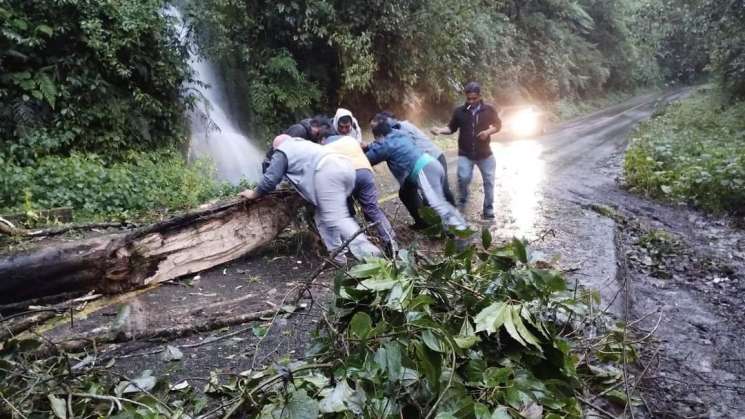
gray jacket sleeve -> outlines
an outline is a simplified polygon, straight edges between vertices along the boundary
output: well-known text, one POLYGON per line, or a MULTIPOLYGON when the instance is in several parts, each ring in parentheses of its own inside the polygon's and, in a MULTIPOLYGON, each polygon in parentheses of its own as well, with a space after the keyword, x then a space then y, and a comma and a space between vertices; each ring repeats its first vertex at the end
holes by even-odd
POLYGON ((288 161, 286 155, 280 151, 275 151, 272 156, 269 166, 263 176, 256 190, 259 195, 264 195, 274 191, 277 186, 281 182, 287 171, 288 167, 288 161))

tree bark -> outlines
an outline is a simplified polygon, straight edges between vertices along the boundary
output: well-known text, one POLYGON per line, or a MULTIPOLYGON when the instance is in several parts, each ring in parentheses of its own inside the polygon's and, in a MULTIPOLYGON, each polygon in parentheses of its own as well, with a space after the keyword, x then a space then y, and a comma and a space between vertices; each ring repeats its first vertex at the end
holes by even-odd
POLYGON ((282 191, 251 201, 240 199, 182 215, 126 233, 117 233, 0 258, 0 305, 29 299, 76 291, 96 290, 103 293, 116 293, 202 271, 235 259, 269 242, 289 224, 303 204, 302 198, 293 191, 282 191))

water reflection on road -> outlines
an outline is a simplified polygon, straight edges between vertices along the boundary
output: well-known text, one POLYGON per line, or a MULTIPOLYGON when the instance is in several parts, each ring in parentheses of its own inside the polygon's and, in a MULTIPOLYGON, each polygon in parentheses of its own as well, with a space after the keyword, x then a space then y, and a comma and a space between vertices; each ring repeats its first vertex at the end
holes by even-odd
POLYGON ((535 238, 540 232, 540 226, 544 224, 541 205, 542 201, 542 190, 545 179, 545 163, 542 157, 543 146, 539 141, 530 139, 510 142, 492 143, 491 147, 496 160, 495 201, 495 210, 497 217, 494 227, 495 233, 503 237, 514 236, 529 239, 535 238))

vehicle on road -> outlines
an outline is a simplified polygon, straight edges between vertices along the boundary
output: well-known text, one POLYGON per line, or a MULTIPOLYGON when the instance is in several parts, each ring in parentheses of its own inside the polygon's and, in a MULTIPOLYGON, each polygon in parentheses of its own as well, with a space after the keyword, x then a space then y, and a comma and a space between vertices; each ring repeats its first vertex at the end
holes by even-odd
POLYGON ((519 105, 503 107, 499 110, 499 115, 502 122, 502 131, 508 135, 521 138, 543 135, 546 131, 547 126, 550 120, 550 115, 535 105, 519 105))

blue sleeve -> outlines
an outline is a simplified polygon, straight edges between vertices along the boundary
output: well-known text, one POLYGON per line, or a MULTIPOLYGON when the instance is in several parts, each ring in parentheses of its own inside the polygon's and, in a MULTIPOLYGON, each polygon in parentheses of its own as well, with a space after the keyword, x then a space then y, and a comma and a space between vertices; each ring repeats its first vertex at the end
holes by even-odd
POLYGON ((288 161, 286 155, 280 151, 277 151, 273 153, 269 166, 263 176, 256 190, 259 195, 265 195, 275 190, 277 186, 281 182, 287 171, 288 167, 288 161))
POLYGON ((376 141, 369 146, 366 152, 366 156, 372 165, 376 165, 388 159, 390 152, 390 148, 387 146, 386 141, 376 141))

